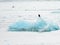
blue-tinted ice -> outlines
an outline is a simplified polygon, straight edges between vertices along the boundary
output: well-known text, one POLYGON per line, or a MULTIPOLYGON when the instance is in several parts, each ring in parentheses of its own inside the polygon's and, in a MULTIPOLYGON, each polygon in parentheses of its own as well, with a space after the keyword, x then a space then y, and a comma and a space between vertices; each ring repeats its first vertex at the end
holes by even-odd
POLYGON ((46 27, 48 24, 46 23, 47 22, 40 18, 38 18, 38 20, 35 23, 31 23, 31 22, 25 21, 25 20, 19 21, 9 26, 9 30, 8 31, 32 31, 32 32, 50 32, 51 31, 59 30, 59 26, 57 24, 54 24, 54 23, 50 23, 48 27, 46 27), (46 27, 46 28, 45 27, 46 27))

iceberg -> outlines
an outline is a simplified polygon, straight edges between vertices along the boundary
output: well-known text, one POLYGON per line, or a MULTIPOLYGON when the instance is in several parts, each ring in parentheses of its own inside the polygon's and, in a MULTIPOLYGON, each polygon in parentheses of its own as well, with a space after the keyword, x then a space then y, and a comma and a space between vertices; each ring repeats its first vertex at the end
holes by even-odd
POLYGON ((58 25, 54 23, 49 23, 51 24, 48 23, 47 25, 46 21, 45 21, 41 18, 39 18, 35 21, 37 22, 32 23, 24 20, 16 22, 9 26, 9 30, 7 31, 25 31, 38 32, 48 32, 52 31, 59 30, 59 26, 58 25))

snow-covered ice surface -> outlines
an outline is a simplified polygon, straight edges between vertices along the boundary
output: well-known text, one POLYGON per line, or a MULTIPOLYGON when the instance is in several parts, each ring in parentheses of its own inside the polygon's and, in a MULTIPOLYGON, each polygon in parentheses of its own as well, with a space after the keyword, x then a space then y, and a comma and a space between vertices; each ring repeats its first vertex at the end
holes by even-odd
POLYGON ((59 40, 60 36, 60 19, 59 21, 60 17, 60 5, 59 7, 60 2, 56 1, 58 2, 37 2, 33 1, 35 2, 31 1, 33 2, 0 2, 0 45, 60 45, 60 38, 59 40), (13 31, 9 32, 10 29, 11 31, 10 26, 14 28, 17 27, 15 28, 20 29, 20 27, 21 26, 22 26, 21 28, 24 27, 24 26, 21 25, 26 25, 25 26, 25 28, 29 28, 28 31, 30 28, 29 27, 33 26, 35 28, 34 26, 36 26, 39 31, 37 32, 30 32, 32 31, 28 32, 29 31, 23 32, 25 31, 21 32, 20 31, 16 32, 15 30, 12 32, 13 31), (38 14, 42 15, 41 16, 39 19, 38 14), (17 21, 18 25, 16 27, 16 23, 17 21), (45 24, 43 25, 42 26, 41 28, 40 25, 42 24, 45 24), (50 30, 50 32, 46 31, 47 30, 50 30), (45 23, 42 22, 46 21, 45 22, 45 23), (22 23, 23 21, 25 23, 22 23), (20 22, 21 20, 22 22, 20 22), (43 26, 44 28, 42 28, 43 26), (45 30, 43 29, 47 29, 45 30), (53 31, 54 30, 56 31, 53 31))
POLYGON ((4 32, 0 33, 0 45, 60 45, 60 31, 53 31, 55 32, 51 31, 53 32, 46 32, 42 33, 38 32, 4 32))

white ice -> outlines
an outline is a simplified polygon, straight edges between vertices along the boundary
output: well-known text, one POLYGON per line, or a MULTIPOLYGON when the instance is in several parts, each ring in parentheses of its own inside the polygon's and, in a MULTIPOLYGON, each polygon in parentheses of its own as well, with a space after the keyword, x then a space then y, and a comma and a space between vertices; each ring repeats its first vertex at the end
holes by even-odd
POLYGON ((41 33, 37 32, 8 32, 8 30, 7 30, 9 25, 12 23, 16 22, 17 21, 24 20, 24 19, 33 23, 38 17, 37 15, 40 14, 41 15, 41 19, 42 17, 46 22, 47 20, 47 24, 48 23, 52 22, 58 24, 60 27, 60 19, 59 21, 60 17, 60 14, 58 13, 52 13, 50 12, 55 11, 60 8, 59 4, 60 6, 60 2, 0 2, 0 45, 41 45, 39 44, 44 45, 60 45, 60 38, 59 40, 60 36, 60 30, 56 31, 48 32, 41 33), (14 8, 11 7, 14 6, 14 8))

